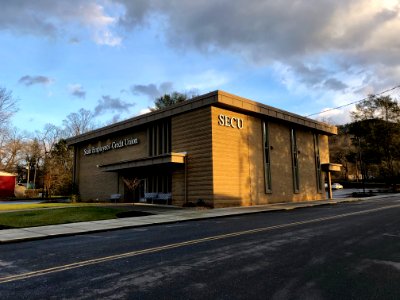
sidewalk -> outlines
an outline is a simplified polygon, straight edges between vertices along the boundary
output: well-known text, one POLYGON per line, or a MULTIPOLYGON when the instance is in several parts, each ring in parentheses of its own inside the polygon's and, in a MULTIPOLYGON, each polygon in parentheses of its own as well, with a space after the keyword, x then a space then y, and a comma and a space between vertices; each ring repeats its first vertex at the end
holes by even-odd
MULTIPOLYGON (((61 236, 65 236, 88 233, 146 226, 157 224, 162 224, 221 217, 282 210, 289 210, 299 208, 341 203, 342 202, 353 202, 362 200, 358 198, 345 198, 341 199, 290 203, 284 203, 243 207, 208 209, 201 210, 197 209, 186 209, 178 208, 174 209, 161 206, 156 207, 143 204, 138 204, 144 207, 140 211, 156 213, 153 215, 147 216, 84 222, 24 228, 22 229, 10 229, 0 230, 0 244, 19 242, 23 241, 43 239, 61 236)), ((370 197, 362 199, 370 199, 375 197, 370 197)))

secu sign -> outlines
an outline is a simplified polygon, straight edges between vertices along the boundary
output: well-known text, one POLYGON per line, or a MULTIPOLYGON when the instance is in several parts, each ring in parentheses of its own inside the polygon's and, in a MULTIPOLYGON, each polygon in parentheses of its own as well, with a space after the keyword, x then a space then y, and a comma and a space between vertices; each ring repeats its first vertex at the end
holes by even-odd
POLYGON ((240 129, 244 128, 243 127, 243 119, 240 118, 227 116, 228 115, 219 114, 218 117, 218 125, 223 126, 240 129))

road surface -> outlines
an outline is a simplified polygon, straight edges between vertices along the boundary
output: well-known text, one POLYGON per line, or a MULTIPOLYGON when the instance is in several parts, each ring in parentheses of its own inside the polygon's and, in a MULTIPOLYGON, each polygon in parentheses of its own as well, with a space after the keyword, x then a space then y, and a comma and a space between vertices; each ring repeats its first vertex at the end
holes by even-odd
POLYGON ((400 197, 392 197, 352 203, 230 217, 162 225, 12 244, 0 245, 0 299, 400 299, 400 197))

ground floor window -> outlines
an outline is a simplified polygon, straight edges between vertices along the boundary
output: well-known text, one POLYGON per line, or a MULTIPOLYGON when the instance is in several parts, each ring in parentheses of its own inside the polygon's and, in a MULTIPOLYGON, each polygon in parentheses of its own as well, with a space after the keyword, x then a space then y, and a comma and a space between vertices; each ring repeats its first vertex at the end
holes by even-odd
POLYGON ((152 175, 147 177, 146 183, 146 192, 149 193, 171 193, 172 180, 170 175, 152 175))
POLYGON ((165 195, 166 199, 161 199, 165 202, 171 199, 172 180, 170 175, 148 175, 142 178, 134 177, 123 177, 124 187, 124 200, 127 202, 140 202, 145 200, 147 195, 151 194, 154 199, 151 200, 152 203, 156 203, 157 198, 160 195, 165 195))

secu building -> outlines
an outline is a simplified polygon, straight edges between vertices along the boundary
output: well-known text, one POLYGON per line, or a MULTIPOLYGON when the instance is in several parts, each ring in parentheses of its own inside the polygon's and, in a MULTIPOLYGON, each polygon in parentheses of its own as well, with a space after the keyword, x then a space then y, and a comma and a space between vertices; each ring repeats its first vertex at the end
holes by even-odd
POLYGON ((180 206, 185 204, 202 202, 215 207, 259 205, 272 203, 317 200, 325 199, 324 174, 321 165, 329 162, 328 137, 337 133, 337 128, 326 124, 221 91, 214 91, 173 106, 129 119, 68 139, 68 144, 74 148, 74 169, 73 180, 79 189, 80 196, 83 201, 94 200, 109 200, 111 195, 120 194, 123 202, 139 202, 166 203, 180 206))

